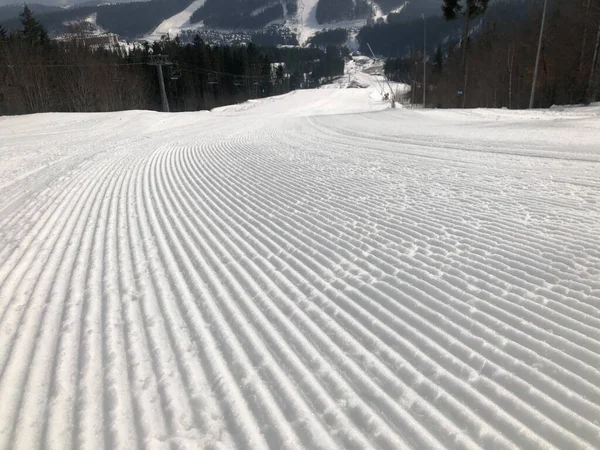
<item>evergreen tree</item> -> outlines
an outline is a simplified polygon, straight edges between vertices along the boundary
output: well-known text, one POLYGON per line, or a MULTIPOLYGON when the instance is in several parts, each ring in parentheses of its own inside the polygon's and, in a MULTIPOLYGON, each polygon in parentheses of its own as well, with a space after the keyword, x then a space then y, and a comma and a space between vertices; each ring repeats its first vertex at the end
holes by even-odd
POLYGON ((443 0, 442 10, 445 20, 455 20, 460 16, 464 17, 465 23, 463 34, 462 46, 463 54, 462 59, 464 83, 463 90, 463 107, 465 106, 466 100, 468 77, 468 46, 470 25, 471 21, 484 14, 488 6, 489 0, 443 0))
POLYGON ((276 69, 276 81, 280 83, 282 82, 285 74, 285 72, 284 68, 282 64, 279 64, 276 69))
POLYGON ((20 20, 23 27, 20 31, 23 37, 31 43, 38 43, 42 44, 48 42, 48 36, 47 32, 38 20, 34 17, 33 13, 26 3, 23 10, 20 14, 20 20))
POLYGON ((348 39, 349 33, 347 29, 341 28, 334 29, 327 29, 318 32, 309 39, 308 43, 317 47, 327 47, 327 45, 331 45, 342 46, 348 39))
POLYGON ((457 19, 459 15, 464 17, 468 20, 474 19, 482 15, 487 9, 489 0, 443 0, 442 9, 445 20, 453 20, 457 19))
POLYGON ((0 26, 0 40, 6 39, 7 37, 7 32, 5 28, 1 25, 0 26))

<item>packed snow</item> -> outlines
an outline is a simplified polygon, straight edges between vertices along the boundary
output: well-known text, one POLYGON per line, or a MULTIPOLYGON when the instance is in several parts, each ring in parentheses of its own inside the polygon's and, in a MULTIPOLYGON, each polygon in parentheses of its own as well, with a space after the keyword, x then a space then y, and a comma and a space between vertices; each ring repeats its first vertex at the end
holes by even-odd
POLYGON ((0 118, 0 449, 69 448, 389 448, 533 448, 594 449, 600 444, 600 106, 541 111, 392 109, 369 89, 325 89, 304 91, 207 112, 170 114, 140 111, 103 114, 46 114, 0 118))

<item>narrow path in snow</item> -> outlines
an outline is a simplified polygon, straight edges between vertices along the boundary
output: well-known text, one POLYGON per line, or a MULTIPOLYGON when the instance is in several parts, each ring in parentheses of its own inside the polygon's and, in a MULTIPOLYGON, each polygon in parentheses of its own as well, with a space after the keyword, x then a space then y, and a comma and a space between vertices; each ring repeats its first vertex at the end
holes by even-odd
POLYGON ((311 91, 208 113, 166 115, 146 112, 87 115, 50 115, 0 119, 0 212, 0 448, 416 448, 597 448, 600 443, 600 156, 595 140, 600 124, 598 108, 533 113, 498 111, 387 111, 339 115, 314 115, 308 111, 331 113, 358 93, 311 91))

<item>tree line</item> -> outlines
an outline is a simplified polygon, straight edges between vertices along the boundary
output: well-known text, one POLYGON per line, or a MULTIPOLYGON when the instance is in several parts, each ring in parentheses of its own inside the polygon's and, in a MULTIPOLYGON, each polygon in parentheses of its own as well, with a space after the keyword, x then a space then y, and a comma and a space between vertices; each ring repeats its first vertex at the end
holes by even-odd
MULTIPOLYGON (((527 108, 529 104, 541 25, 543 0, 529 0, 506 2, 496 2, 488 8, 487 2, 480 0, 443 0, 444 15, 449 24, 456 24, 459 31, 451 41, 431 39, 428 51, 427 72, 427 107, 488 107, 527 108)), ((549 0, 540 56, 539 73, 536 84, 535 107, 549 107, 554 105, 590 103, 599 100, 600 20, 600 0, 549 0)), ((393 79, 411 84, 415 90, 415 99, 422 99, 423 59, 422 40, 403 56, 388 59, 385 68, 386 74, 393 79)))
POLYGON ((172 111, 188 111, 211 108, 244 101, 248 99, 285 93, 289 90, 316 86, 323 80, 343 73, 343 60, 339 49, 281 49, 256 46, 252 44, 237 46, 209 46, 198 36, 185 45, 178 39, 165 39, 128 50, 92 48, 81 42, 51 40, 45 29, 26 6, 20 17, 21 28, 10 33, 0 27, 0 114, 21 114, 57 111, 96 112, 135 109, 161 110, 161 99, 156 66, 149 65, 152 55, 166 55, 172 64, 163 67, 167 93, 172 111))
POLYGON ((308 44, 318 47, 325 47, 331 45, 342 47, 346 42, 348 40, 349 34, 348 30, 343 28, 336 28, 334 29, 327 29, 320 31, 316 33, 308 39, 308 44))

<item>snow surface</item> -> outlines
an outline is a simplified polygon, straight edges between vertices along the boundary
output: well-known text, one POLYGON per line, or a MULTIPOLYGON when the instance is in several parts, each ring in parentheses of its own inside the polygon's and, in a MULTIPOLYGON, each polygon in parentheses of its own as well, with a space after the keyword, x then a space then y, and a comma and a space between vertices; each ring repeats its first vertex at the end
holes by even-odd
POLYGON ((0 448, 348 448, 599 448, 600 437, 600 107, 518 112, 503 110, 391 110, 368 89, 320 89, 199 113, 164 114, 140 111, 104 114, 44 114, 0 119, 0 448))
MULTIPOLYGON (((345 64, 344 76, 339 77, 329 84, 320 87, 323 89, 344 89, 355 88, 368 89, 369 97, 373 100, 382 100, 385 94, 394 98, 401 100, 403 95, 409 93, 411 89, 408 85, 387 80, 383 74, 383 62, 364 56, 355 56, 345 64)), ((334 111, 342 110, 347 105, 354 109, 361 106, 356 102, 346 103, 343 105, 338 105, 334 107, 334 111)), ((381 103, 378 103, 381 109, 381 103)), ((354 94, 350 94, 355 98, 354 94)))

